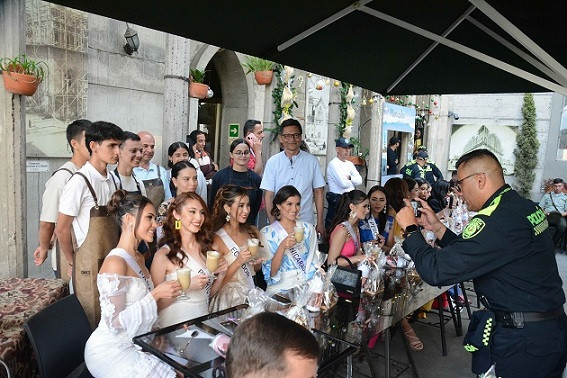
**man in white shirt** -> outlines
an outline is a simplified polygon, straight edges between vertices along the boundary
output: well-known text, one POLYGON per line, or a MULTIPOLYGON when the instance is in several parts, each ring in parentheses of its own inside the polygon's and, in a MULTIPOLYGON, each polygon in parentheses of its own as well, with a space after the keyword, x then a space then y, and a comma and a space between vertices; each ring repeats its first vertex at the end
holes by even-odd
POLYGON ((108 122, 98 121, 87 127, 85 134, 86 145, 90 155, 90 159, 82 168, 77 171, 85 176, 94 190, 97 197, 98 203, 96 203, 83 177, 75 173, 65 186, 60 199, 59 214, 55 230, 61 250, 65 255, 69 264, 68 270, 70 275, 72 274, 73 258, 75 252, 72 239, 73 232, 79 248, 84 241, 87 234, 90 222, 90 209, 97 205, 106 205, 117 187, 112 175, 107 170, 107 164, 116 164, 119 156, 119 147, 123 138, 123 131, 116 125, 108 122))
POLYGON ((142 156, 143 149, 141 139, 138 135, 129 131, 124 131, 124 140, 120 146, 118 165, 116 169, 112 172, 119 184, 118 185, 119 189, 123 189, 130 193, 137 193, 146 196, 146 191, 143 183, 141 180, 137 179, 133 172, 134 168, 139 166, 142 156))
POLYGON ((162 202, 171 198, 172 196, 169 186, 168 178, 168 174, 165 168, 151 162, 154 156, 155 150, 155 139, 153 135, 146 131, 142 131, 137 134, 139 135, 141 140, 143 149, 142 156, 139 166, 134 168, 133 172, 139 180, 142 180, 148 196, 156 208, 157 209, 162 202))
POLYGON ((309 223, 313 224, 313 203, 315 203, 317 217, 316 228, 318 233, 324 234, 325 230, 323 218, 324 200, 324 188, 325 182, 316 157, 300 149, 302 138, 302 128, 299 122, 293 118, 281 122, 279 139, 285 150, 271 157, 266 163, 260 188, 264 190, 264 195, 267 217, 272 224, 276 219, 271 215, 274 195, 280 188, 286 185, 291 185, 297 188, 301 195, 301 201, 300 218, 309 223))
POLYGON ((48 250, 52 249, 52 266, 56 277, 60 278, 60 273, 57 266, 57 261, 60 256, 60 251, 56 250, 56 245, 52 245, 52 240, 59 211, 59 202, 61 194, 65 185, 74 173, 83 166, 89 160, 90 156, 85 143, 85 130, 92 122, 82 119, 75 121, 68 125, 66 132, 67 141, 73 154, 72 158, 55 171, 49 180, 45 183, 45 190, 42 197, 42 208, 39 225, 39 245, 34 252, 34 261, 36 266, 43 264, 48 254, 48 250))
POLYGON ((343 138, 336 139, 336 150, 337 156, 329 162, 327 169, 327 181, 329 186, 329 190, 326 196, 328 205, 325 220, 325 228, 329 228, 337 209, 342 194, 355 189, 355 186, 362 184, 362 177, 352 162, 346 159, 350 156, 351 149, 355 146, 347 139, 343 138))

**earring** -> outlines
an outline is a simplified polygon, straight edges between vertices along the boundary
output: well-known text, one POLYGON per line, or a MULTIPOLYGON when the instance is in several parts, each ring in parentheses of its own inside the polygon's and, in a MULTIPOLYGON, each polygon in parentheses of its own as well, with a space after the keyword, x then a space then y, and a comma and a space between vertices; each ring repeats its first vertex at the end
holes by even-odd
POLYGON ((351 211, 349 215, 350 218, 353 219, 356 217, 356 213, 353 211, 351 211))
POLYGON ((133 230, 133 225, 134 224, 130 223, 128 228, 129 232, 132 232, 133 230))
POLYGON ((181 228, 181 221, 180 219, 176 219, 174 223, 174 226, 176 230, 180 230, 181 228))
POLYGON ((383 213, 387 213, 386 206, 385 206, 383 210, 383 213))
POLYGON ((229 222, 231 218, 230 214, 227 214, 225 218, 227 223, 229 222))

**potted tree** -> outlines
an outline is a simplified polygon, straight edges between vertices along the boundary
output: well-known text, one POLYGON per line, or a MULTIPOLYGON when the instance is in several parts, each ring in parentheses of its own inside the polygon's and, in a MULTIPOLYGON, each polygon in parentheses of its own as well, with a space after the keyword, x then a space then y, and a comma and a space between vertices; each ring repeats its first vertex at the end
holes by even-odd
POLYGON ((204 80, 206 71, 197 69, 198 68, 190 69, 190 76, 189 95, 190 97, 202 99, 206 98, 209 89, 208 85, 204 84, 204 80))
POLYGON ((260 85, 270 85, 272 81, 273 77, 273 73, 274 63, 268 60, 263 59, 256 57, 251 56, 247 56, 244 63, 242 63, 242 66, 247 69, 246 75, 253 72, 257 83, 260 85))
POLYGON ((2 73, 5 88, 8 92, 19 95, 31 96, 36 92, 39 84, 44 78, 48 67, 46 63, 42 61, 38 62, 29 59, 24 53, 14 58, 4 58, 0 59, 0 69, 2 73))

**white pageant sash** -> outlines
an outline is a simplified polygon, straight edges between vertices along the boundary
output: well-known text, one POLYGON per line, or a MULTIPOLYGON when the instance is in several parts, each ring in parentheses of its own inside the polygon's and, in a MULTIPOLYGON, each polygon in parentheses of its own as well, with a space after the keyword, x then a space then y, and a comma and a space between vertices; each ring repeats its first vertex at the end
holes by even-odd
MULTIPOLYGON (((310 249, 307 260, 307 263, 304 261, 299 252, 300 250, 300 244, 296 244, 285 251, 287 252, 288 250, 292 260, 295 264, 298 267, 307 275, 308 270, 312 263, 314 257, 315 251, 310 249)), ((289 235, 287 232, 279 222, 280 221, 275 221, 272 225, 273 229, 278 235, 281 240, 285 239, 289 235)))
MULTIPOLYGON (((229 250, 229 251, 236 259, 241 251, 234 241, 228 234, 225 230, 221 228, 217 233, 221 238, 229 250)), ((255 287, 249 264, 245 263, 240 266, 246 278, 247 283, 249 288, 251 289, 255 287)))

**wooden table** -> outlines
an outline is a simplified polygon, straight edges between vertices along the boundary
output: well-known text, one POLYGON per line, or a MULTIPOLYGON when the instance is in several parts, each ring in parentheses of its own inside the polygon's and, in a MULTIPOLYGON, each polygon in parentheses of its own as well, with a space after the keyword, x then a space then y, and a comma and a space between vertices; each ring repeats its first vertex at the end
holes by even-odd
MULTIPOLYGON (((24 278, 7 278, 0 280, 0 358, 8 364, 13 376, 18 377, 32 377, 37 376, 37 366, 32 347, 22 326, 32 316, 54 302, 68 294, 68 287, 61 279, 24 278)), ((5 373, 0 369, 0 378, 5 373)))

